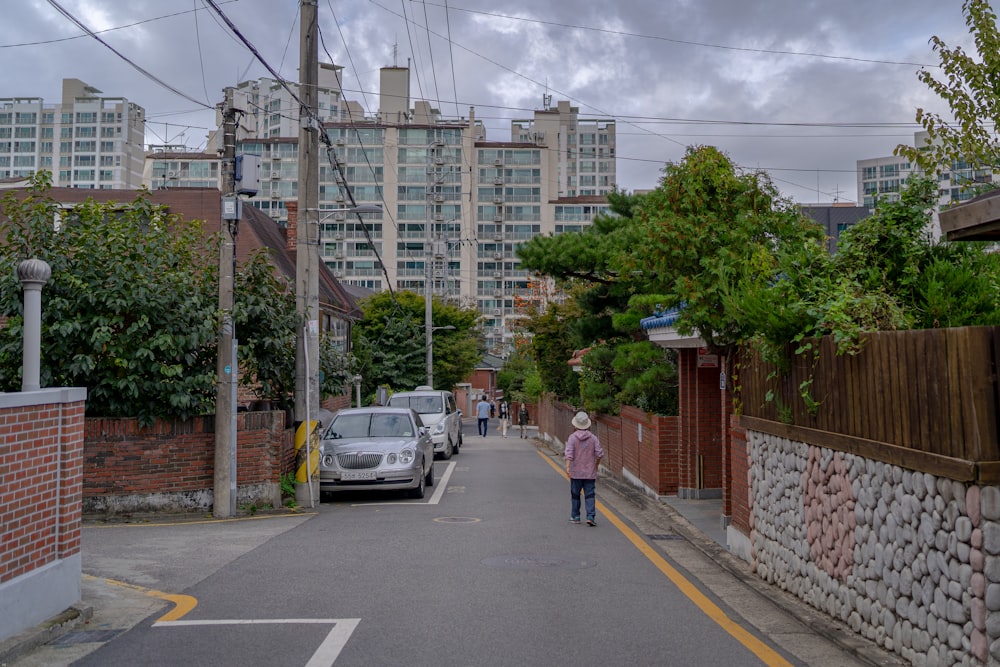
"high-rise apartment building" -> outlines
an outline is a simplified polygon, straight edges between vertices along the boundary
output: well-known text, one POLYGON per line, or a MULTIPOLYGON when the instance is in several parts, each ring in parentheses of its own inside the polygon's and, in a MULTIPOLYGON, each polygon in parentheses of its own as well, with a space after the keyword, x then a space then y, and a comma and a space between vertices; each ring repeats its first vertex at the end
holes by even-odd
MULTIPOLYGON (((860 204, 870 209, 874 209, 876 198, 883 198, 889 201, 897 201, 908 176, 921 171, 905 157, 894 156, 857 160, 858 197, 860 204)), ((960 161, 952 165, 950 170, 941 172, 937 177, 938 183, 939 207, 967 200, 973 196, 972 186, 983 183, 999 182, 1000 174, 995 174, 990 167, 979 167, 960 161)), ((914 146, 919 147, 927 146, 930 136, 925 130, 914 134, 914 146)))
MULTIPOLYGON (((545 290, 522 269, 515 253, 518 246, 535 236, 581 230, 609 208, 605 196, 615 186, 615 120, 581 118, 578 109, 563 101, 550 108, 549 97, 531 119, 512 120, 510 141, 487 141, 485 127, 471 107, 467 117, 447 118, 427 101, 410 99, 409 68, 387 67, 381 70, 378 110, 367 114, 359 103, 342 99, 338 66, 321 66, 318 94, 320 114, 330 141, 329 159, 319 164, 320 255, 342 282, 379 291, 391 286, 424 294, 429 280, 434 294, 483 313, 487 349, 502 356, 511 348, 513 330, 527 303, 544 300, 545 290), (355 204, 378 204, 382 212, 352 213, 346 209, 355 204)), ((263 79, 241 84, 235 89, 248 110, 239 121, 237 152, 261 156, 262 189, 249 202, 279 221, 287 221, 285 202, 297 200, 299 108, 278 83, 263 79)), ((211 162, 216 145, 210 140, 208 153, 201 155, 149 154, 157 172, 190 170, 196 161, 211 162)))
POLYGON ((62 79, 62 101, 58 104, 46 104, 43 98, 29 97, 0 98, 0 177, 25 177, 41 170, 51 171, 54 185, 66 187, 112 189, 134 189, 141 186, 143 178, 145 114, 142 108, 122 97, 102 97, 99 90, 77 79, 62 79))

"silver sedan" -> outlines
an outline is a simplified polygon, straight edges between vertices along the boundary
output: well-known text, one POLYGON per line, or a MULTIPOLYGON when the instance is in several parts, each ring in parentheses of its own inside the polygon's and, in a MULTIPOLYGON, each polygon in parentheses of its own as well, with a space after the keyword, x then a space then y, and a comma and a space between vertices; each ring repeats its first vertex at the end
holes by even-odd
POLYGON ((409 408, 367 407, 340 410, 334 417, 323 435, 320 450, 320 492, 405 489, 414 498, 424 498, 426 488, 434 483, 433 460, 433 445, 428 428, 422 424, 419 415, 409 408))

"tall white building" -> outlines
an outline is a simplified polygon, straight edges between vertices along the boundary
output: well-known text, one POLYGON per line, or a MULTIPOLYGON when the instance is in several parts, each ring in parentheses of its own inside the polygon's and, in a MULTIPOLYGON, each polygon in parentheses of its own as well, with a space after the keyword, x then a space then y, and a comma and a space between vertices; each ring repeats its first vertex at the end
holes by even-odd
POLYGON ((77 79, 62 79, 62 101, 57 104, 46 104, 43 98, 29 97, 0 98, 0 178, 25 177, 44 169, 52 172, 54 186, 109 189, 134 189, 141 186, 144 166, 144 109, 122 97, 103 97, 99 90, 77 79))
MULTIPOLYGON (((387 67, 381 70, 378 110, 367 115, 359 103, 342 99, 338 66, 320 66, 319 110, 332 145, 333 164, 322 157, 319 167, 320 191, 320 255, 342 282, 375 290, 404 289, 423 294, 429 279, 435 295, 478 310, 484 315, 484 336, 489 350, 504 356, 512 344, 513 331, 528 302, 545 299, 545 287, 533 282, 516 257, 516 247, 535 236, 579 230, 592 223, 594 216, 609 209, 605 195, 615 187, 615 120, 583 117, 566 101, 537 110, 532 118, 512 121, 509 141, 487 141, 485 128, 471 107, 467 117, 447 118, 426 100, 410 101, 409 68, 387 67), (381 213, 347 213, 352 198, 356 204, 380 204, 381 213)), ((238 85, 248 110, 240 120, 237 152, 261 156, 262 188, 250 202, 278 221, 287 222, 286 202, 297 200, 298 152, 298 107, 278 83, 263 79, 238 85)), ((213 163, 214 142, 203 155, 150 153, 151 174, 189 174, 196 162, 213 163)), ((155 176, 147 183, 152 187, 172 186, 155 176)), ((198 173, 216 173, 206 166, 198 166, 198 173)))
MULTIPOLYGON (((902 156, 886 156, 857 161, 858 196, 860 204, 870 209, 874 209, 876 198, 884 198, 889 201, 897 201, 901 190, 910 175, 921 171, 917 166, 902 156)), ((967 200, 974 195, 970 186, 982 183, 1000 182, 1000 174, 995 174, 991 168, 979 168, 961 161, 952 165, 951 169, 938 175, 938 207, 967 200)), ((923 147, 929 143, 929 135, 925 130, 914 134, 914 147, 923 147)))

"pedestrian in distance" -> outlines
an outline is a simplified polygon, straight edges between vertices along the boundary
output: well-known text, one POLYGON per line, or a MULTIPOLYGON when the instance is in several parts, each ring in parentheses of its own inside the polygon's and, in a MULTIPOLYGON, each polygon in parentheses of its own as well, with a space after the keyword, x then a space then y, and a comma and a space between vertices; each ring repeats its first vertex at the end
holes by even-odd
POLYGON ((487 396, 483 394, 480 401, 477 403, 476 408, 478 432, 480 436, 484 437, 487 435, 489 418, 490 416, 490 404, 487 400, 487 396))
POLYGON ((564 452, 566 463, 566 472, 570 479, 571 501, 571 510, 570 523, 579 524, 581 520, 581 508, 580 493, 584 494, 587 526, 596 526, 596 485, 597 471, 604 454, 598 437, 590 431, 591 421, 586 412, 579 411, 572 420, 575 430, 567 440, 564 452))
POLYGON ((506 438, 511 424, 510 415, 510 405, 503 399, 498 406, 498 412, 500 420, 500 429, 502 437, 506 438))
POLYGON ((521 402, 518 411, 517 419, 520 430, 520 438, 527 438, 526 429, 529 419, 528 409, 524 402, 521 402))
POLYGON ((496 415, 496 405, 495 401, 491 400, 489 405, 490 405, 489 417, 493 419, 496 415))

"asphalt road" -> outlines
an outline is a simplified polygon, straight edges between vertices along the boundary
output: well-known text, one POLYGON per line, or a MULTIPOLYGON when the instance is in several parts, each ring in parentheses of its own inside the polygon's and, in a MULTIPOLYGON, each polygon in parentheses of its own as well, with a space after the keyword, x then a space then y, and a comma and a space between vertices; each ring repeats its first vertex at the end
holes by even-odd
POLYGON ((569 490, 558 455, 530 439, 475 436, 475 424, 466 424, 464 449, 450 461, 436 462, 436 482, 422 501, 400 494, 352 494, 325 501, 306 516, 279 516, 229 522, 89 524, 84 529, 85 598, 89 595, 96 612, 89 626, 15 663, 23 666, 72 664, 84 666, 185 665, 487 666, 492 665, 814 665, 895 664, 892 658, 785 599, 779 606, 734 563, 700 549, 656 502, 617 493, 609 484, 598 482, 598 527, 569 524, 569 490))

